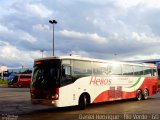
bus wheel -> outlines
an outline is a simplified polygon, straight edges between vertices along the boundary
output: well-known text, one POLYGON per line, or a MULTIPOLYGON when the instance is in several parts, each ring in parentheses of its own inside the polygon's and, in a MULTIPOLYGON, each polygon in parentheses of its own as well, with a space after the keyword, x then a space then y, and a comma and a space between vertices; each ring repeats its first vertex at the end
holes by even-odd
POLYGON ((23 87, 21 86, 23 85, 18 85, 19 88, 23 87))
POLYGON ((145 100, 148 99, 149 94, 147 89, 144 89, 143 96, 144 101, 145 100))
POLYGON ((142 96, 142 92, 143 91, 139 90, 138 89, 136 98, 139 102, 141 100, 143 95, 142 96))
POLYGON ((80 96, 79 103, 79 109, 83 110, 84 109, 86 108, 87 104, 87 98, 85 94, 84 94, 80 96))

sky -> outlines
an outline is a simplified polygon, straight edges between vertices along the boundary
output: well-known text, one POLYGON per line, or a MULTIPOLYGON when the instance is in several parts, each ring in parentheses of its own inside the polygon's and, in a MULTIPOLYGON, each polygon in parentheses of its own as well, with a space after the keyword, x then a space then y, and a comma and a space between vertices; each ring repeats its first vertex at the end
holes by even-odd
POLYGON ((0 3, 0 65, 11 67, 18 67, 22 66, 31 67, 33 66, 34 59, 41 58, 43 49, 43 57, 52 56, 53 47, 53 25, 49 23, 49 20, 55 19, 58 23, 54 25, 55 52, 55 56, 64 56, 71 54, 100 59, 113 60, 126 61, 133 60, 156 59, 160 58, 160 10, 160 2, 157 0, 1 0, 0 3))

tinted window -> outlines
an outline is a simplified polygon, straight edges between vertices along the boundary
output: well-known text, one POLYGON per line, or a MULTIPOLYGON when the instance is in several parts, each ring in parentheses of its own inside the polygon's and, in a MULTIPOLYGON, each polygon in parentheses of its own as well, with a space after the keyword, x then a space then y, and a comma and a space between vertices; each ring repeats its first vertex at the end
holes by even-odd
POLYGON ((153 76, 157 76, 157 69, 155 68, 153 68, 153 76))
POLYGON ((149 67, 143 67, 144 71, 144 75, 147 76, 152 76, 152 69, 149 67))
POLYGON ((134 75, 143 75, 143 67, 139 66, 134 66, 134 75))
POLYGON ((12 85, 13 83, 17 83, 18 82, 18 78, 20 78, 16 75, 17 76, 14 76, 13 80, 11 81, 12 85))
POLYGON ((91 62, 87 61, 82 61, 74 60, 73 63, 73 74, 80 75, 88 75, 92 74, 91 62))
POLYGON ((60 62, 61 61, 55 60, 47 60, 45 61, 41 61, 35 62, 34 71, 32 81, 32 85, 33 87, 46 88, 50 88, 54 86, 58 85, 59 81, 58 80, 59 76, 60 62))
POLYGON ((112 75, 122 75, 122 68, 120 64, 111 64, 108 66, 109 74, 112 75))
POLYGON ((62 75, 61 82, 60 80, 61 85, 65 85, 71 83, 72 81, 71 70, 71 66, 67 66, 63 65, 62 68, 62 75))
POLYGON ((108 73, 108 67, 107 63, 93 62, 93 74, 96 75, 107 75, 108 73))
POLYGON ((123 65, 122 69, 123 73, 123 75, 133 75, 133 66, 129 65, 123 65))

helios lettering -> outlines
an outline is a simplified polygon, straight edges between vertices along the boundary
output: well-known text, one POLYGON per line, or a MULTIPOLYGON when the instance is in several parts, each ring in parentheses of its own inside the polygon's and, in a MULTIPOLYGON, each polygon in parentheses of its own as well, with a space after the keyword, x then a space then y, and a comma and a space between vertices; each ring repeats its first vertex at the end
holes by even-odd
POLYGON ((91 77, 90 84, 91 85, 110 85, 111 83, 111 79, 102 77, 91 77))

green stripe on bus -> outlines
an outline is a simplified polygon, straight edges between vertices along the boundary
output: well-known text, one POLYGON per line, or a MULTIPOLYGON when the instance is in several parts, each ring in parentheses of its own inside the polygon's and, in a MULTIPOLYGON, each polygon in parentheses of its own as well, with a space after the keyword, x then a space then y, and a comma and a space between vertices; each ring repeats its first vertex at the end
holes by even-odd
POLYGON ((140 81, 141 77, 137 78, 139 79, 131 86, 126 88, 131 88, 137 85, 140 81))

